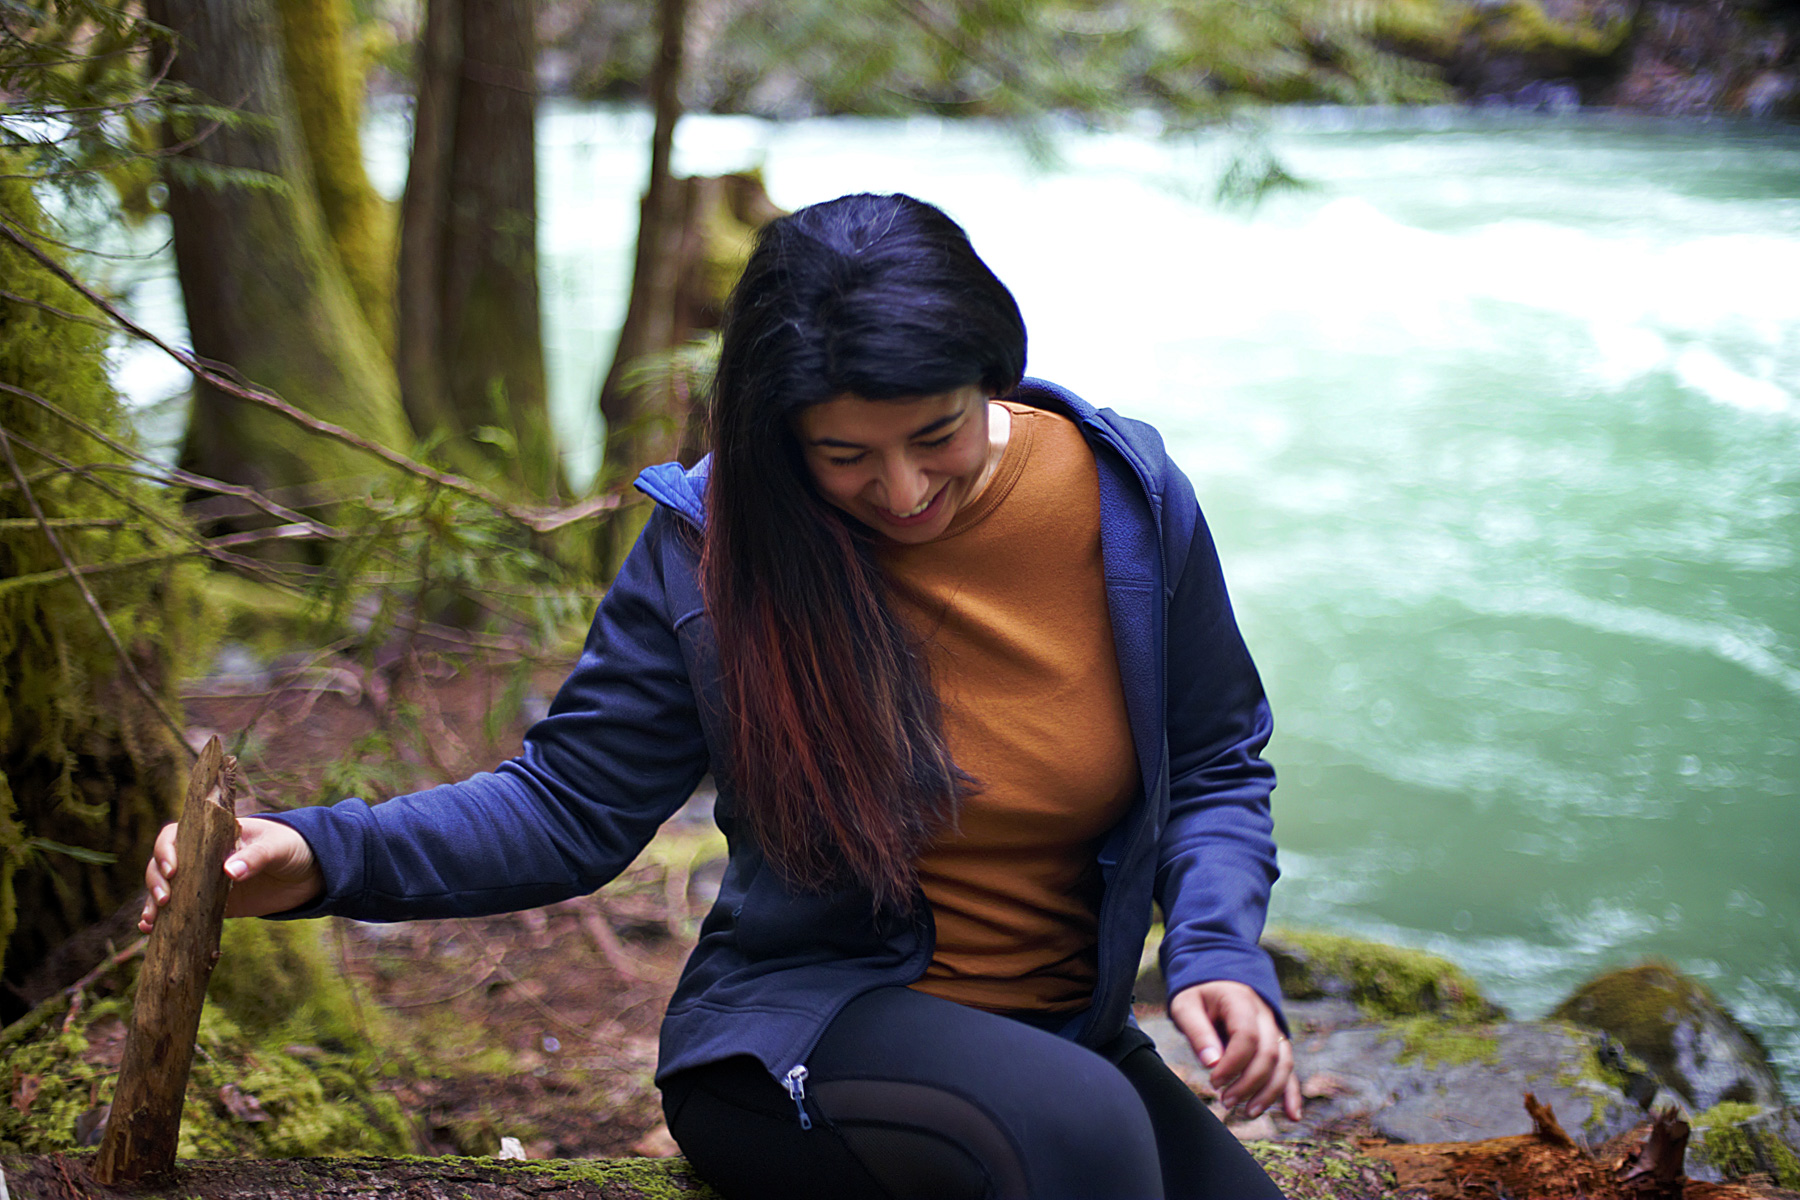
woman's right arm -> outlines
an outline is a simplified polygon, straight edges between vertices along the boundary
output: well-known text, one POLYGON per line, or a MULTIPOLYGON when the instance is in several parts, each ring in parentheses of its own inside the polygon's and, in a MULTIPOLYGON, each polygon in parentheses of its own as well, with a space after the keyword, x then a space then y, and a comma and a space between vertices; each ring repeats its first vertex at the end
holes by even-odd
MULTIPOLYGON (((287 899, 311 888, 311 896, 280 908, 236 909, 299 917, 335 914, 376 921, 476 915, 533 907, 593 891, 621 872, 687 797, 708 766, 708 752, 680 632, 697 617, 698 593, 692 584, 692 555, 668 511, 658 509, 602 600, 579 661, 543 719, 530 728, 520 755, 490 772, 372 806, 355 799, 244 820, 245 845, 233 858, 266 846, 269 859, 246 861, 245 883, 276 869, 282 887, 251 887, 249 895, 287 899), (280 824, 280 832, 251 827, 280 824)), ((145 876, 154 890, 158 868, 154 859, 145 876)))

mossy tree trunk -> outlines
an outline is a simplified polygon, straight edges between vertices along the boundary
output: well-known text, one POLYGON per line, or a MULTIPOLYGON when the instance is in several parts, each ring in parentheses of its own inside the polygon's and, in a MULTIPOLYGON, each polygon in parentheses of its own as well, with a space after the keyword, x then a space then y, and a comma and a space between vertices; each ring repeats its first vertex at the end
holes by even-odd
MULTIPOLYGON (((176 256, 194 349, 311 413, 385 445, 411 443, 392 366, 358 306, 321 217, 310 163, 301 141, 282 58, 280 27, 271 0, 145 0, 149 18, 174 30, 179 44, 169 76, 241 116, 212 130, 171 129, 170 141, 184 147, 166 170, 176 256), (261 182, 246 185, 228 176, 243 171, 261 172, 261 182)), ((182 452, 182 466, 206 475, 269 490, 303 484, 328 497, 378 473, 379 462, 359 450, 306 433, 279 416, 200 385, 182 452)))
POLYGON ((467 472, 509 480, 520 494, 550 500, 567 492, 549 421, 541 329, 536 253, 535 62, 534 4, 529 0, 429 0, 421 47, 414 141, 402 209, 398 293, 398 362, 406 412, 419 433, 441 435, 454 461, 467 472))
MULTIPOLYGON (((83 975, 105 951, 103 935, 80 948, 77 936, 134 901, 154 834, 179 801, 185 755, 150 704, 121 673, 121 663, 61 563, 9 467, 0 464, 0 1024, 15 1018, 37 1000, 83 975)), ((0 241, 0 276, 13 296, 0 304, 0 416, 14 459, 65 551, 78 566, 141 560, 169 548, 145 512, 178 524, 173 503, 127 475, 106 474, 112 495, 88 480, 61 473, 31 445, 80 464, 116 461, 119 456, 20 393, 39 396, 115 437, 128 437, 127 423, 105 372, 106 333, 38 305, 79 313, 89 311, 75 293, 12 244, 0 241)), ((174 705, 172 670, 183 631, 194 628, 195 568, 164 560, 87 575, 88 584, 140 672, 167 708, 174 705)), ((26 234, 42 228, 36 201, 13 165, 0 155, 0 218, 26 234)), ((123 943, 129 924, 112 935, 123 943)))
POLYGON ((314 187, 330 237, 362 314, 384 350, 391 356, 394 348, 394 211, 372 186, 365 170, 360 136, 363 71, 347 47, 348 22, 345 0, 277 0, 283 34, 284 58, 288 78, 303 82, 292 93, 313 172, 314 187))

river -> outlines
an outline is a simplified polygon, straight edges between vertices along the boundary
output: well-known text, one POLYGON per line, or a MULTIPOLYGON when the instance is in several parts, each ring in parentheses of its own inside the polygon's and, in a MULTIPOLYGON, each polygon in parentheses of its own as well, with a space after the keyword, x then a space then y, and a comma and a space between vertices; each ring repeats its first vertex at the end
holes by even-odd
MULTIPOLYGON (((1158 426, 1196 485, 1276 713, 1277 817, 1283 872, 1272 920, 1342 930, 1444 953, 1517 1014, 1537 1017, 1594 971, 1656 955, 1707 981, 1764 1039, 1800 1097, 1800 128, 1500 112, 1287 110, 1252 129, 1178 137, 1057 130, 1036 157, 1007 129, 973 122, 689 118, 679 130, 678 171, 763 168, 773 198, 788 208, 855 190, 908 190, 950 210, 1019 299, 1031 332, 1031 371, 1158 426), (1267 150, 1306 185, 1243 208, 1215 202, 1227 165, 1267 150)), ((541 123, 542 266, 555 407, 575 476, 593 472, 593 397, 621 317, 649 130, 644 113, 563 103, 545 106, 541 123)), ((368 141, 379 186, 397 195, 403 169, 403 118, 376 115, 368 141)), ((140 399, 170 386, 153 360, 127 356, 120 377, 140 399)), ((172 323, 166 271, 140 292, 140 308, 172 323)))

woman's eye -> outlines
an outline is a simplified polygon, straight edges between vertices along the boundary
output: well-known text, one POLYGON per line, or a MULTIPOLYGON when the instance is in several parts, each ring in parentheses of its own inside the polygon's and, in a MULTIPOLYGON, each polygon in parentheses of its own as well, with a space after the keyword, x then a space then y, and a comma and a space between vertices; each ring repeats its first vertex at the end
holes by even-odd
POLYGON ((945 446, 955 438, 957 430, 933 440, 925 441, 918 444, 925 449, 936 449, 945 446))
POLYGON ((832 456, 827 459, 833 466, 852 466, 866 457, 866 452, 848 456, 832 456))

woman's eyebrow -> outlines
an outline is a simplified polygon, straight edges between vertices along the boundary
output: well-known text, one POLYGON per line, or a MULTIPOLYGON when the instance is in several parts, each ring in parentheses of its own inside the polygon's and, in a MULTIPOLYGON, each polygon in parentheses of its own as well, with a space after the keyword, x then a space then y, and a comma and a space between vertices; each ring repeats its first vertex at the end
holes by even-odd
MULTIPOLYGON (((908 435, 908 440, 916 440, 931 435, 966 414, 962 412, 955 412, 931 421, 908 435)), ((867 449, 865 445, 846 440, 828 437, 810 439, 809 444, 814 446, 847 449, 867 449)))

